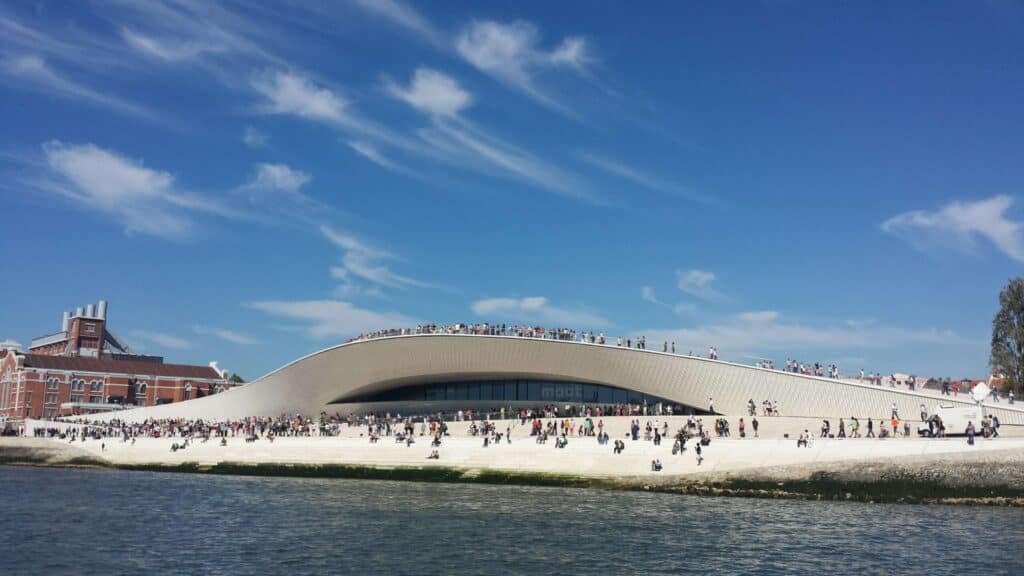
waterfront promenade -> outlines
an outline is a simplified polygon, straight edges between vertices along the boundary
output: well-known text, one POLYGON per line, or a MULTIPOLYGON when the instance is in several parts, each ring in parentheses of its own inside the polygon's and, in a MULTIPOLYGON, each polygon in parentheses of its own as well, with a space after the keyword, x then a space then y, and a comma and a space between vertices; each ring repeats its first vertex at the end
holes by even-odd
MULTIPOLYGON (((36 446, 66 447, 118 466, 239 463, 250 464, 338 464, 377 467, 449 467, 609 478, 661 477, 743 471, 792 466, 810 469, 837 463, 867 463, 917 461, 968 458, 976 454, 1016 451, 1024 455, 1024 429, 1003 425, 999 439, 978 438, 972 447, 961 437, 929 439, 915 437, 875 438, 818 438, 820 420, 782 417, 760 419, 759 439, 747 428, 748 438, 739 438, 735 418, 730 419, 732 437, 713 437, 709 446, 702 447, 702 461, 699 465, 695 453, 696 439, 687 442, 684 453, 672 455, 673 440, 667 436, 659 446, 642 438, 635 441, 627 438, 630 417, 610 417, 603 420, 611 441, 602 445, 593 437, 569 436, 565 448, 557 448, 554 436, 541 445, 518 420, 493 421, 499 433, 511 428, 511 444, 504 438, 485 447, 483 437, 469 435, 470 422, 449 422, 451 435, 443 439, 436 460, 428 459, 433 450, 429 433, 421 437, 417 431, 412 446, 386 435, 371 443, 365 427, 342 427, 339 436, 278 436, 272 441, 264 437, 248 443, 242 436, 228 437, 224 446, 219 439, 191 440, 187 448, 172 452, 171 445, 184 443, 183 437, 143 438, 125 442, 119 438, 89 439, 72 443, 58 439, 4 439, 7 444, 20 440, 36 446), (797 438, 806 429, 811 437, 808 447, 797 447, 797 438), (613 452, 612 441, 623 439, 626 447, 619 455, 613 452), (651 471, 651 461, 657 459, 663 464, 660 472, 651 471)), ((685 417, 649 418, 640 421, 667 422, 673 431, 685 424, 685 417)), ((710 426, 714 419, 705 418, 705 426, 710 426)))

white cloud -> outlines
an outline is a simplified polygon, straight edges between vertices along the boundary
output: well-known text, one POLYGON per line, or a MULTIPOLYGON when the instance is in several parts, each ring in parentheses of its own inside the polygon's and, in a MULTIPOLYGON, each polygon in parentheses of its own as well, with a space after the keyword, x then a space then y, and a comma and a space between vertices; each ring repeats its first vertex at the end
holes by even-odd
POLYGON ((903 213, 887 220, 882 225, 882 231, 907 237, 916 247, 925 248, 934 245, 951 245, 963 249, 970 249, 974 247, 977 238, 986 238, 1005 254, 1016 261, 1024 262, 1024 222, 1009 219, 1006 214, 1013 204, 1013 197, 1001 195, 978 201, 952 202, 933 212, 919 210, 903 213))
POLYGON ((86 208, 106 212, 119 220, 128 232, 135 232, 173 239, 180 239, 188 235, 192 228, 190 213, 196 212, 232 215, 231 211, 209 199, 178 190, 172 175, 166 172, 148 168, 142 164, 91 144, 75 145, 52 141, 43 145, 47 171, 41 179, 30 184, 41 190, 60 194, 75 201, 86 208))
POLYGON ((144 330, 133 330, 129 332, 131 337, 142 340, 154 343, 161 347, 179 350, 191 348, 192 344, 187 340, 173 335, 160 332, 144 330))
POLYGON ((596 201, 594 197, 583 190, 574 176, 538 158, 534 155, 477 128, 470 123, 457 118, 443 119, 435 117, 432 126, 419 131, 419 135, 430 147, 433 154, 443 161, 481 172, 528 182, 550 191, 574 198, 596 201))
POLYGON ((293 73, 263 74, 254 80, 254 88, 267 99, 262 109, 266 113, 288 114, 328 124, 359 137, 349 142, 353 150, 383 167, 416 176, 382 154, 377 145, 385 145, 409 154, 469 170, 524 181, 567 196, 594 201, 593 197, 584 191, 573 176, 525 151, 479 129, 457 115, 473 98, 446 75, 431 71, 424 74, 421 68, 405 88, 392 85, 391 89, 407 104, 431 116, 431 126, 417 131, 415 136, 398 135, 372 122, 354 116, 343 99, 327 89, 319 87, 306 78, 293 73))
POLYGON ((585 68, 591 60, 588 50, 588 45, 584 38, 578 37, 569 37, 564 39, 561 45, 555 49, 548 55, 548 59, 551 64, 558 66, 567 66, 579 69, 585 68))
POLYGON ((462 57, 479 70, 524 93, 543 105, 570 115, 574 115, 572 111, 538 88, 534 73, 545 68, 566 68, 581 72, 585 70, 590 60, 588 45, 583 38, 573 37, 567 38, 556 48, 549 50, 541 49, 539 35, 535 26, 525 21, 502 23, 491 21, 473 21, 459 36, 456 42, 456 49, 462 57))
POLYGON ((303 328, 311 337, 319 339, 353 337, 363 333, 389 328, 396 328, 413 326, 417 323, 412 319, 397 313, 383 313, 359 308, 348 302, 337 300, 312 300, 308 301, 265 301, 251 302, 249 306, 268 314, 290 320, 303 322, 303 328))
POLYGON ((19 81, 18 86, 77 101, 104 107, 120 113, 151 120, 157 119, 156 115, 144 107, 133 102, 98 91, 75 81, 59 73, 47 64, 43 58, 32 55, 6 58, 0 64, 0 69, 6 76, 19 81))
POLYGON ((262 163, 258 165, 257 173, 254 179, 248 186, 258 189, 278 190, 293 193, 297 192, 312 179, 308 173, 292 169, 286 165, 262 163))
POLYGON ((235 331, 212 326, 200 325, 194 325, 193 330, 196 334, 205 335, 211 335, 231 343, 242 345, 254 345, 259 343, 259 341, 245 334, 235 331))
POLYGON ((248 182, 231 191, 235 197, 242 196, 248 203, 254 219, 276 223, 300 224, 304 226, 317 225, 332 209, 301 191, 313 178, 307 173, 282 164, 261 163, 257 165, 256 172, 248 182))
POLYGON ((648 286, 641 287, 641 298, 645 301, 664 307, 679 315, 689 314, 696 311, 696 306, 691 303, 682 303, 670 304, 663 301, 658 298, 654 289, 648 286))
POLYGON ((459 114, 472 100, 472 96, 458 85, 455 80, 439 72, 421 68, 415 72, 407 88, 390 83, 388 90, 415 109, 430 115, 431 125, 416 132, 426 146, 419 145, 411 150, 415 153, 462 168, 496 176, 521 180, 567 196, 593 200, 580 187, 572 176, 529 153, 480 129, 459 114))
POLYGON ((353 0, 356 4, 365 10, 390 21, 419 35, 436 46, 443 46, 446 42, 443 34, 438 30, 423 16, 415 8, 397 0, 353 0))
POLYGON ((318 86, 308 79, 295 73, 277 71, 256 76, 252 82, 253 88, 267 100, 264 109, 267 113, 292 115, 311 120, 343 125, 349 122, 346 116, 347 101, 330 90, 318 86))
POLYGON ((693 303, 678 303, 671 306, 671 308, 676 314, 680 315, 691 314, 697 311, 697 306, 693 303))
POLYGON ((375 146, 369 142, 361 141, 349 141, 348 145, 351 149, 361 156, 374 163, 386 169, 394 172, 411 176, 418 176, 418 174, 407 168, 395 162, 386 156, 375 146))
POLYGON ((680 185, 651 176, 615 160, 586 152, 579 152, 578 156, 587 163, 606 172, 635 183, 648 189, 665 194, 684 198, 703 203, 708 203, 712 200, 705 196, 680 185))
POLYGON ((773 322, 778 319, 779 315, 777 311, 766 310, 764 311, 754 311, 741 313, 737 316, 741 321, 753 324, 768 323, 773 322))
POLYGON ((113 43, 81 27, 76 28, 62 27, 58 33, 48 34, 46 30, 34 27, 5 14, 0 13, 0 43, 10 51, 28 53, 40 55, 82 68, 105 68, 122 67, 128 64, 121 43, 113 43))
POLYGON ((674 341, 684 350, 704 351, 709 346, 716 346, 727 356, 736 357, 741 354, 763 354, 777 352, 794 355, 806 350, 844 352, 854 349, 892 350, 914 345, 933 346, 972 346, 977 343, 966 340, 950 330, 928 329, 916 330, 878 324, 867 326, 853 326, 843 323, 832 325, 814 325, 785 320, 776 311, 757 311, 738 314, 719 321, 700 326, 674 329, 658 329, 639 331, 646 334, 650 342, 674 341))
POLYGON ((267 25, 266 20, 258 21, 239 11, 233 11, 222 4, 187 0, 151 0, 146 2, 121 2, 105 12, 121 24, 121 40, 144 57, 170 63, 194 63, 213 71, 210 65, 216 56, 228 57, 223 60, 229 66, 238 66, 239 55, 265 62, 279 63, 278 59, 264 49, 276 37, 274 28, 267 25))
POLYGON ((648 286, 641 287, 641 296, 643 300, 656 304, 663 305, 664 303, 659 300, 656 295, 654 289, 648 286))
POLYGON ((199 40, 183 38, 171 38, 161 39, 138 32, 122 26, 121 36, 128 45, 146 56, 171 63, 175 63, 194 60, 207 53, 221 53, 227 50, 226 46, 206 42, 199 40))
POLYGON ((396 260, 395 256, 384 250, 374 247, 351 235, 335 230, 323 224, 320 231, 330 242, 342 250, 341 265, 331 268, 332 277, 346 284, 353 281, 353 277, 376 284, 392 288, 431 287, 430 284, 396 273, 383 263, 390 260, 396 260))
POLYGON ((263 148, 269 143, 269 137, 264 133, 252 126, 246 126, 243 132, 242 140, 245 145, 251 148, 263 148))
POLYGON ((708 271, 694 269, 692 270, 677 270, 677 285, 680 290, 690 295, 705 300, 710 301, 723 300, 723 295, 716 290, 712 285, 716 278, 715 274, 708 271))
POLYGON ((386 88, 389 94, 407 103, 418 110, 432 115, 445 116, 454 116, 471 104, 472 100, 471 94, 465 90, 452 78, 438 71, 421 67, 416 70, 409 86, 405 88, 390 81, 386 82, 386 88))
POLYGON ((275 71, 255 75, 251 81, 252 88, 265 99, 258 109, 261 113, 272 114, 289 115, 324 124, 408 151, 421 153, 409 139, 396 135, 379 125, 357 115, 345 98, 331 89, 319 85, 299 73, 275 71))
POLYGON ((524 298, 492 298, 478 300, 472 304, 472 311, 479 316, 488 316, 497 319, 508 319, 514 321, 534 321, 558 324, 563 327, 582 328, 608 326, 611 322, 599 315, 586 310, 564 308, 551 305, 546 297, 526 297, 524 298))

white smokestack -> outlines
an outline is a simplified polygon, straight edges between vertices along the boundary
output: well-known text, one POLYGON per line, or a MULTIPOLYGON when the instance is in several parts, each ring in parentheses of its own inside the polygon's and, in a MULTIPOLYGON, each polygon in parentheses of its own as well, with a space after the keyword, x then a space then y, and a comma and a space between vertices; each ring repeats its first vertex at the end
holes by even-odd
POLYGON ((62 319, 61 330, 66 333, 69 329, 70 321, 70 316, 71 318, 70 312, 66 311, 62 313, 62 319))
POLYGON ((81 307, 77 307, 75 311, 75 317, 82 317, 83 315, 83 308, 81 307))
POLYGON ((98 304, 97 316, 101 319, 106 319, 107 307, 107 301, 101 299, 98 304))
POLYGON ((94 305, 89 303, 86 307, 86 316, 91 318, 94 317, 94 305))

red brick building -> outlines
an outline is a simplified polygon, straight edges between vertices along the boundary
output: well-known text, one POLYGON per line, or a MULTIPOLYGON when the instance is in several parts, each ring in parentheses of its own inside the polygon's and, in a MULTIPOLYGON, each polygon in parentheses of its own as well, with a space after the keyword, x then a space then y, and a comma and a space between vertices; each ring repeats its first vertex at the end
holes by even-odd
POLYGON ((61 332, 33 339, 26 354, 13 347, 0 350, 0 414, 13 419, 27 418, 43 418, 110 410, 132 405, 148 406, 190 399, 220 392, 232 385, 225 372, 218 369, 215 362, 205 366, 166 364, 162 357, 137 354, 106 327, 107 302, 101 301, 97 307, 78 308, 75 314, 63 313, 61 332))

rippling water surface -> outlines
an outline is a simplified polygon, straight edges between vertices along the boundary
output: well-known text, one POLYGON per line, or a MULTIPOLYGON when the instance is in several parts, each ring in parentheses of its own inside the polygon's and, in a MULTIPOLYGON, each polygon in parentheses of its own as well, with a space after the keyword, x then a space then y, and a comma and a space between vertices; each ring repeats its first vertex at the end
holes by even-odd
POLYGON ((1024 574, 1024 513, 1020 509, 936 506, 878 505, 700 497, 571 489, 332 480, 235 477, 159 473, 0 467, 0 574, 478 574, 483 573, 548 574, 877 574, 1024 574))

